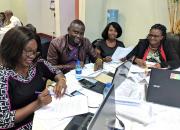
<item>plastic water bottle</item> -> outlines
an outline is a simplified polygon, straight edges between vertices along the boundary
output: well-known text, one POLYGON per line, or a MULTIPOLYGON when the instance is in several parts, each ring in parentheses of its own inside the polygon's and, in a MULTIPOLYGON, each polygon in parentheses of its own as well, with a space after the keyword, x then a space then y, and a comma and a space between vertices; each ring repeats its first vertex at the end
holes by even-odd
POLYGON ((103 93, 104 98, 105 98, 109 91, 112 85, 111 83, 106 83, 104 88, 103 93))
POLYGON ((75 71, 76 75, 76 79, 79 80, 83 78, 81 76, 82 72, 82 68, 80 62, 80 60, 77 60, 76 63, 75 71))

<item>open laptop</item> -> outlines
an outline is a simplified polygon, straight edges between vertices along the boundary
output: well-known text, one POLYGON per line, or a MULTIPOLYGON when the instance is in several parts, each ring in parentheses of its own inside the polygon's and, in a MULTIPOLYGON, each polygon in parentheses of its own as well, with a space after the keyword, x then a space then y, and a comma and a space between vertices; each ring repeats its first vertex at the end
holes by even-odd
POLYGON ((104 99, 98 110, 95 114, 94 117, 92 113, 88 113, 80 115, 75 116, 66 127, 65 130, 104 130, 115 130, 114 128, 114 124, 116 119, 115 100, 115 88, 119 86, 126 78, 129 71, 130 67, 132 64, 132 62, 130 61, 126 61, 118 67, 116 69, 112 82, 112 86, 110 90, 104 99))
POLYGON ((115 98, 114 85, 113 85, 105 98, 102 103, 100 107, 96 113, 93 117, 87 128, 87 130, 109 130, 110 128, 114 128, 115 123, 116 119, 115 102, 115 98))
POLYGON ((150 79, 149 84, 147 90, 147 101, 156 103, 170 106, 179 107, 180 107, 180 72, 170 70, 162 69, 155 69, 155 68, 151 70, 150 79))
POLYGON ((92 130, 90 129, 99 130, 107 130, 104 128, 108 127, 105 125, 110 125, 108 126, 113 127, 113 125, 115 122, 116 113, 115 110, 115 97, 114 86, 112 86, 107 95, 103 101, 100 107, 95 115, 92 113, 87 113, 75 116, 66 127, 65 130, 92 130), (96 120, 100 123, 101 123, 101 127, 99 127, 96 129, 93 128, 98 126, 93 126, 97 124, 96 122, 95 124, 96 120))

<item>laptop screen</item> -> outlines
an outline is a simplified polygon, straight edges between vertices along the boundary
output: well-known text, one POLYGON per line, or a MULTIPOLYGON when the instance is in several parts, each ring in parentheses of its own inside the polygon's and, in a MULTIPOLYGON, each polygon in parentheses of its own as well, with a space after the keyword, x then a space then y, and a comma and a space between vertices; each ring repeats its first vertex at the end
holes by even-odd
POLYGON ((113 84, 110 90, 105 98, 102 103, 96 114, 95 114, 93 118, 89 124, 87 129, 90 130, 109 130, 114 127, 115 122, 116 118, 115 100, 115 88, 119 86, 126 78, 128 74, 130 67, 132 64, 132 62, 128 61, 126 61, 118 67, 116 69, 113 79, 112 84, 113 84))
POLYGON ((113 78, 112 83, 116 89, 125 79, 126 79, 129 72, 130 68, 132 64, 132 62, 131 61, 127 61, 125 62, 118 67, 117 67, 113 78))

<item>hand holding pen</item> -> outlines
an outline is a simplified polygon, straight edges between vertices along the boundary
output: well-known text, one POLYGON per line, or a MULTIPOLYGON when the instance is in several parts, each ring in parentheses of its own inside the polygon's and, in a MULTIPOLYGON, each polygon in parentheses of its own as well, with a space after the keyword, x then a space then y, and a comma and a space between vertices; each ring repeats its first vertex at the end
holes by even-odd
POLYGON ((49 91, 47 88, 41 92, 36 92, 38 91, 34 92, 39 95, 38 96, 37 100, 40 107, 41 107, 50 103, 51 103, 52 99, 51 94, 50 96, 49 91))

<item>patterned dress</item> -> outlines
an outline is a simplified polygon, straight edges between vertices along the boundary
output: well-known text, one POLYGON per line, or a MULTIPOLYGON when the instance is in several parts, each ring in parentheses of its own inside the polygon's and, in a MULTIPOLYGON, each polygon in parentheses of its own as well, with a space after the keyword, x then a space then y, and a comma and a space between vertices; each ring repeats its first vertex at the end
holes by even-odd
POLYGON ((30 66, 27 77, 23 77, 22 75, 17 74, 14 70, 6 68, 1 66, 0 69, 0 129, 9 129, 16 130, 14 129, 21 130, 31 130, 32 128, 32 123, 34 112, 22 121, 18 123, 15 123, 15 114, 16 110, 25 106, 36 100, 38 95, 34 93, 36 92, 34 91, 43 91, 45 88, 46 81, 43 79, 45 78, 49 79, 54 80, 55 75, 58 74, 62 73, 61 71, 56 68, 51 66, 48 62, 42 59, 39 59, 35 65, 30 66))

